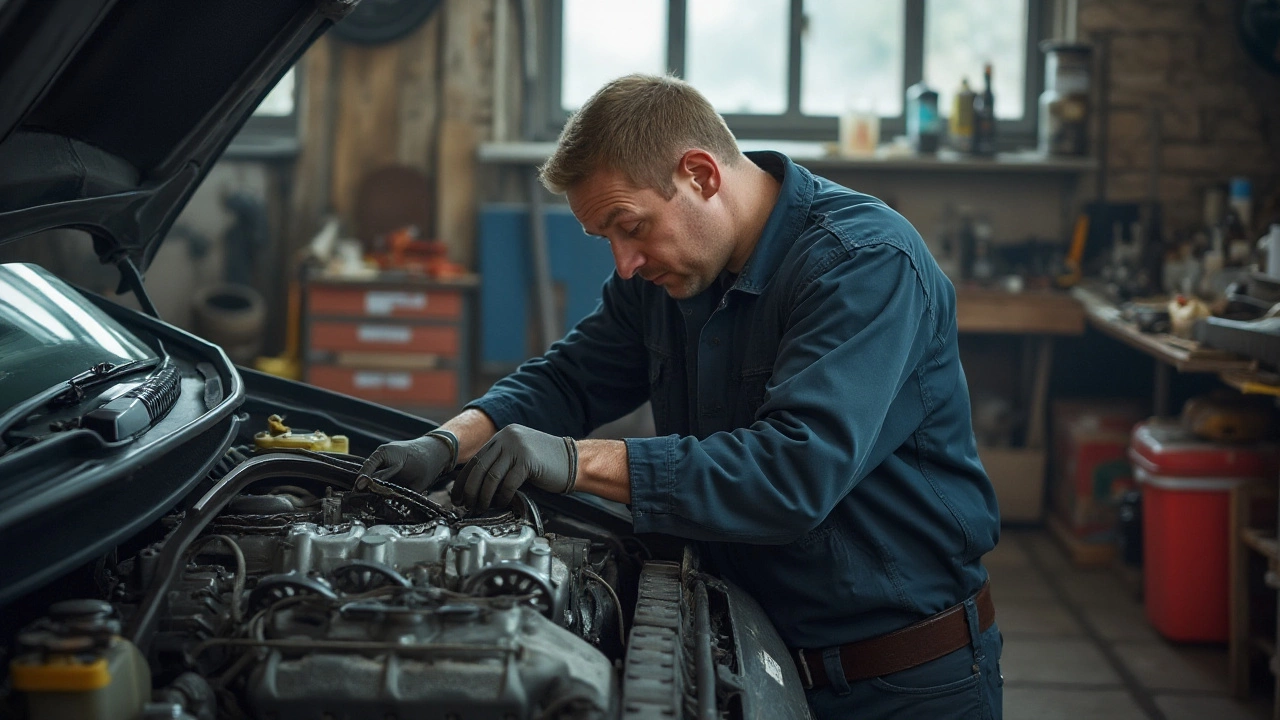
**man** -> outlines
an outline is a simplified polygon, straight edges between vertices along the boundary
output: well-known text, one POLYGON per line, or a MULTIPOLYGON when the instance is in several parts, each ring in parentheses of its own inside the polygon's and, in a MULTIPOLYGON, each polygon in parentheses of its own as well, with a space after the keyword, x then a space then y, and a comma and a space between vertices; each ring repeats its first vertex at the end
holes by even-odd
POLYGON ((529 361, 428 437, 382 446, 368 459, 363 472, 420 487, 462 459, 471 459, 454 484, 455 501, 476 511, 506 504, 524 483, 552 492, 586 492, 630 505, 636 531, 665 533, 702 542, 705 560, 758 599, 793 652, 818 718, 998 718, 1001 713, 1000 640, 980 558, 996 544, 999 525, 993 489, 977 457, 966 383, 957 352, 954 290, 909 222, 879 201, 819 178, 778 153, 741 154, 732 134, 702 95, 677 78, 631 75, 606 84, 569 120, 540 177, 566 200, 587 233, 607 239, 617 262, 598 308, 542 357, 529 361), (621 440, 574 440, 638 407, 650 399, 658 437, 621 440))

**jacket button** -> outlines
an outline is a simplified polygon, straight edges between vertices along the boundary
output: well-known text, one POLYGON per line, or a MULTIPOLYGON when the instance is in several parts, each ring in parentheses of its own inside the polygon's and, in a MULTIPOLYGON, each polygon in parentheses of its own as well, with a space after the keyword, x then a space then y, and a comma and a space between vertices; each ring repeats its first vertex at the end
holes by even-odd
POLYGON ((713 337, 710 343, 714 346, 718 346, 720 343, 720 338, 718 337, 713 337))

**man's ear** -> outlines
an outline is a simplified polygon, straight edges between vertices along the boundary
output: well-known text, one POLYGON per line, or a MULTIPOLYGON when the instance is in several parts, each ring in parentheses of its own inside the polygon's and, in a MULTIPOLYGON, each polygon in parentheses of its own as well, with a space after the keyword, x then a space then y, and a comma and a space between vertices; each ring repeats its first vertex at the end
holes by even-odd
POLYGON ((721 168, 716 158, 707 151, 695 148, 687 151, 681 156, 676 171, 676 177, 677 181, 689 182, 695 192, 705 199, 711 198, 719 191, 722 180, 721 168))

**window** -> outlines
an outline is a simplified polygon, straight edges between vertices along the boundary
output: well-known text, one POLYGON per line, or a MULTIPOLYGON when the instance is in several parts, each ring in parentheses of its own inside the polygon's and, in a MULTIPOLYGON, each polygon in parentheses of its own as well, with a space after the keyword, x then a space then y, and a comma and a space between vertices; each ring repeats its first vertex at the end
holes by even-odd
POLYGON ((247 159, 266 158, 287 158, 297 153, 298 147, 297 84, 297 68, 290 68, 264 98, 229 146, 226 155, 233 158, 247 159))
POLYGON ((548 42, 547 135, 555 136, 566 117, 607 80, 631 72, 672 72, 689 80, 709 98, 740 138, 831 140, 837 135, 837 116, 847 109, 875 110, 882 119, 882 136, 902 133, 905 89, 921 80, 939 93, 940 112, 949 115, 952 96, 964 78, 980 93, 983 83, 983 65, 991 62, 1001 138, 1032 139, 1034 116, 1041 62, 1035 43, 1042 37, 1040 3, 1027 0, 679 0, 552 0, 548 42))

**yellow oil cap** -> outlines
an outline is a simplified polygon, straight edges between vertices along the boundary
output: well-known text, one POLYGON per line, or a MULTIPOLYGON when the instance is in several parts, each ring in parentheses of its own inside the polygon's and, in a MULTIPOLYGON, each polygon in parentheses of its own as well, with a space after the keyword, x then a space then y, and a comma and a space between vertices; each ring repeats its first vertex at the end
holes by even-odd
POLYGON ((291 449, 301 449, 322 452, 349 453, 348 437, 341 435, 330 436, 320 431, 305 433, 294 433, 289 426, 285 425, 280 415, 271 415, 267 420, 268 430, 257 433, 254 437, 255 447, 262 450, 291 449))
POLYGON ((10 673, 14 689, 23 692, 87 692, 101 689, 111 684, 111 676, 106 658, 97 657, 90 661, 83 661, 72 655, 50 655, 42 658, 33 656, 15 659, 10 665, 10 673))

